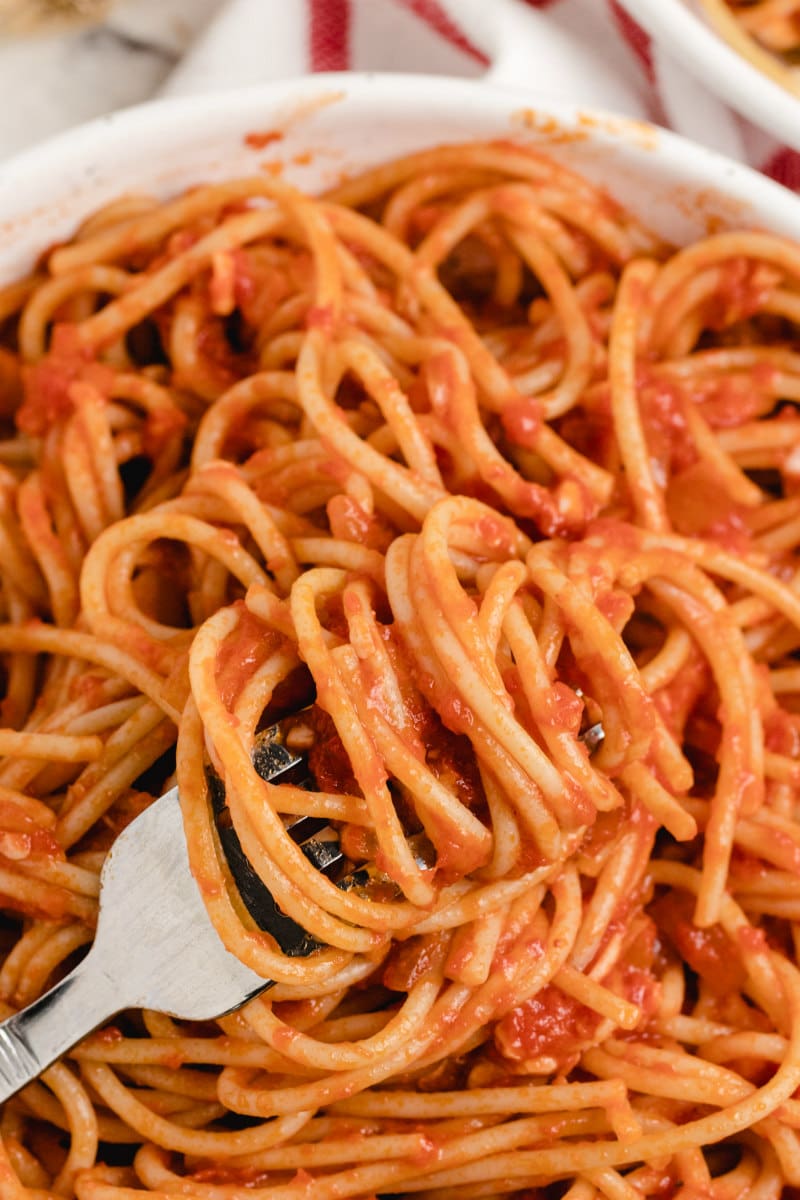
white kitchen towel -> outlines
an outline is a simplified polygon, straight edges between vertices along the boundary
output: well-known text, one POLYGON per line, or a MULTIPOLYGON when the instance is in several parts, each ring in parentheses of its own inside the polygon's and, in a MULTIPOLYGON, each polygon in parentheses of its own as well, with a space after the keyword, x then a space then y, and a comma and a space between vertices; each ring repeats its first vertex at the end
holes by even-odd
POLYGON ((474 76, 486 74, 497 83, 529 87, 541 95, 592 105, 655 121, 754 166, 789 187, 800 190, 800 154, 778 144, 742 120, 654 44, 617 0, 228 0, 161 89, 164 95, 227 88, 314 71, 348 70, 425 72, 474 76))

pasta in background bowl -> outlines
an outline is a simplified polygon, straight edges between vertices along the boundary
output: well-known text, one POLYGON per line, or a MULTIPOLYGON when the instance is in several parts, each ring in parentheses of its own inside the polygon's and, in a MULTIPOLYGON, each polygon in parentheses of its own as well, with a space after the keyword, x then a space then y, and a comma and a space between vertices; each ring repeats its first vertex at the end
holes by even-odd
MULTIPOLYGON (((795 149, 800 149, 800 76, 789 62, 784 63, 750 35, 724 0, 621 0, 624 6, 651 36, 660 48, 745 118, 795 149)), ((752 16, 753 8, 742 3, 741 12, 752 16)), ((788 32, 782 30, 784 42, 788 32)))
POLYGON ((3 561, 4 762, 0 763, 0 905, 5 915, 2 1003, 28 1003, 90 938, 98 867, 115 831, 178 771, 192 868, 222 941, 279 985, 235 1016, 197 1026, 150 1013, 125 1013, 4 1109, 2 1173, 10 1196, 271 1198, 547 1196, 563 1180, 577 1198, 753 1193, 768 1198, 799 1182, 794 1094, 800 1084, 800 974, 796 966, 798 733, 797 440, 800 203, 756 174, 651 127, 596 112, 548 107, 522 94, 452 81, 345 76, 147 107, 86 128, 16 160, 0 172, 3 561), (224 779, 229 816, 252 862, 288 912, 331 948, 305 960, 279 955, 237 904, 216 848, 203 754, 224 779), (263 710, 297 676, 318 698, 291 736, 310 752, 316 787, 263 786, 247 753, 263 710), (294 848, 281 820, 301 813, 334 823, 350 859, 376 861, 387 877, 378 896, 338 892, 294 848), (428 843, 418 861, 404 835, 428 843))

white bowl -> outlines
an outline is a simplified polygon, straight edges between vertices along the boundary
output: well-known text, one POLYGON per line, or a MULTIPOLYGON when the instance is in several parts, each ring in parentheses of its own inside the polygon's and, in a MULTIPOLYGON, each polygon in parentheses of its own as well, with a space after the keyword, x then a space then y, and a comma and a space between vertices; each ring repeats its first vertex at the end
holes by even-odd
POLYGON ((666 53, 737 112, 787 145, 800 151, 800 100, 761 71, 735 50, 693 9, 689 0, 620 0, 624 7, 666 53))
POLYGON ((459 80, 414 76, 363 76, 349 74, 311 77, 234 92, 156 102, 97 120, 0 165, 0 283, 22 275, 46 247, 69 236, 84 216, 122 192, 145 191, 166 196, 197 183, 256 172, 269 162, 281 162, 285 176, 313 193, 360 169, 422 147, 480 138, 510 138, 539 147, 597 181, 663 235, 680 244, 718 227, 761 227, 800 239, 800 200, 748 169, 650 125, 580 109, 537 103, 530 93, 459 80), (280 134, 260 148, 250 134, 280 134))

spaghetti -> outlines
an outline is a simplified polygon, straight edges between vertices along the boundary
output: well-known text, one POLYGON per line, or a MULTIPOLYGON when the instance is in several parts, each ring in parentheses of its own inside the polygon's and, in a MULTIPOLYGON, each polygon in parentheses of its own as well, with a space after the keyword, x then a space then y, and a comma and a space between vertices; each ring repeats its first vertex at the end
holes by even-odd
POLYGON ((742 56, 770 78, 800 97, 800 78, 796 69, 800 59, 800 3, 796 0, 699 0, 700 6, 718 32, 742 56))
POLYGON ((5 1014, 39 996, 91 942, 102 860, 118 831, 177 778, 192 868, 224 944, 277 985, 234 1015, 200 1025, 129 1011, 5 1105, 0 1121, 0 1200, 76 1195, 82 1200, 372 1197, 777 1198, 800 1186, 800 665, 800 353, 800 248, 767 233, 725 232, 674 251, 587 181, 525 147, 494 143, 437 148, 378 168, 315 201, 270 176, 201 187, 165 204, 130 195, 104 209, 0 297, 2 655, 0 882, 4 920, 0 990, 5 1014), (327 947, 304 959, 288 957, 249 919, 219 851, 204 762, 223 778, 231 818, 247 856, 286 912, 327 947), (285 829, 296 815, 332 823, 350 860, 375 863, 394 885, 371 897, 340 889, 311 866, 285 829), (250 761, 257 730, 279 714, 300 710, 312 688, 317 701, 295 716, 289 739, 308 752, 315 788, 263 782, 250 761), (412 835, 430 844, 426 865, 409 848, 412 835))

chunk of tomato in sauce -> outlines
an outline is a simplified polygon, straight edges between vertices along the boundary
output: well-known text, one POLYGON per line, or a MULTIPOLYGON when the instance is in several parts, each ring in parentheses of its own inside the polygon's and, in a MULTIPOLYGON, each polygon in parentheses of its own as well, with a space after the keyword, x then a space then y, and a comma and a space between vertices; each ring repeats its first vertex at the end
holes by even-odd
POLYGON ((497 1024, 494 1034, 495 1045, 503 1056, 514 1061, 534 1060, 544 1057, 554 1059, 562 1069, 568 1069, 574 1062, 583 1047, 594 1035, 600 1020, 597 1014, 553 985, 548 985, 539 993, 508 1012, 497 1024))
POLYGON ((660 932, 669 941, 685 963, 702 979, 713 993, 720 996, 740 990, 745 980, 745 970, 736 954, 736 949, 719 925, 701 928, 694 924, 693 917, 695 902, 693 896, 684 892, 673 892, 658 898, 648 909, 660 932))

